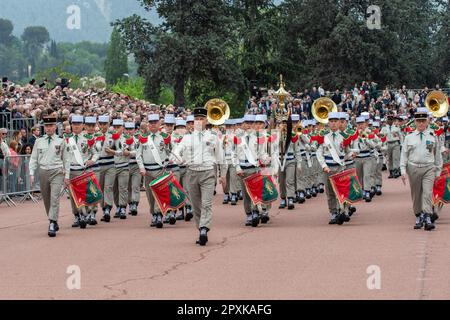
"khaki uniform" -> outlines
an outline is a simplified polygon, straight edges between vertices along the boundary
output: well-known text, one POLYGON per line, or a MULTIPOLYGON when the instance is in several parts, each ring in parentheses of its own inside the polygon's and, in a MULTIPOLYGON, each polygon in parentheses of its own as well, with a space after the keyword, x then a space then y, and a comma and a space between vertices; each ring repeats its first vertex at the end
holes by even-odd
POLYGON ((442 159, 440 143, 434 132, 427 130, 422 134, 417 130, 406 136, 402 146, 400 165, 401 174, 407 174, 409 179, 414 213, 418 217, 421 213, 432 214, 432 195, 434 179, 440 175, 443 163, 442 159))
MULTIPOLYGON (((95 166, 87 167, 86 163, 89 159, 95 163, 99 160, 99 154, 93 146, 95 143, 95 138, 92 136, 81 134, 77 135, 73 134, 72 136, 66 139, 64 144, 65 150, 68 155, 66 163, 65 176, 66 179, 72 179, 81 175, 87 172, 93 171, 94 167, 95 166), (82 163, 78 163, 76 155, 78 153, 81 157, 82 163)), ((71 201, 72 213, 76 216, 80 214, 80 210, 77 208, 72 196, 71 197, 71 201)))
POLYGON ((140 174, 139 166, 138 166, 136 158, 136 153, 139 145, 139 141, 136 135, 133 139, 134 139, 131 153, 129 163, 129 171, 128 194, 128 204, 136 203, 136 207, 139 204, 140 200, 141 185, 142 177, 140 174))
POLYGON ((264 144, 259 144, 257 135, 253 130, 249 130, 242 135, 239 139, 240 140, 236 147, 236 172, 238 175, 241 171, 243 175, 240 180, 241 182, 241 188, 243 191, 244 208, 247 215, 253 213, 251 212, 258 209, 253 204, 245 186, 243 179, 259 171, 261 164, 268 165, 270 161, 267 151, 267 146, 264 144))
POLYGON ((387 150, 388 170, 394 170, 399 168, 400 162, 400 149, 402 136, 401 129, 394 125, 390 126, 386 125, 380 130, 387 138, 387 150))
MULTIPOLYGON (((180 185, 181 185, 186 193, 187 197, 185 208, 187 207, 190 208, 191 204, 189 198, 189 180, 188 171, 185 163, 182 163, 178 165, 179 170, 178 173, 180 185)), ((191 134, 187 132, 183 135, 179 135, 174 133, 171 140, 172 145, 172 149, 171 150, 175 149, 181 142, 183 140, 184 136, 191 134)), ((184 209, 183 208, 182 213, 184 213, 184 209)))
POLYGON ((29 166, 30 176, 36 176, 35 172, 39 171, 39 175, 41 192, 45 208, 49 220, 57 222, 58 221, 60 205, 60 195, 64 186, 65 164, 67 155, 64 149, 64 140, 55 134, 51 138, 46 135, 36 140, 31 156, 29 166))
POLYGON ((212 212, 212 203, 216 179, 216 167, 220 167, 218 171, 222 176, 227 170, 227 166, 224 161, 221 142, 216 133, 208 130, 193 131, 190 135, 184 136, 180 144, 173 150, 172 161, 179 163, 185 163, 187 167, 189 179, 189 193, 192 203, 195 222, 198 229, 204 228, 211 230, 212 212))
MULTIPOLYGON (((296 172, 301 170, 301 163, 302 161, 300 148, 297 139, 292 139, 287 151, 283 156, 279 150, 279 176, 280 196, 282 199, 291 198, 295 198, 297 189, 296 186, 296 172)), ((280 140, 278 145, 280 146, 280 143, 284 148, 285 141, 280 140)))
POLYGON ((154 134, 150 133, 147 137, 147 141, 139 144, 136 154, 136 160, 140 170, 146 172, 145 177, 145 186, 147 199, 150 206, 150 213, 153 215, 161 214, 161 211, 154 198, 149 185, 152 181, 160 177, 165 172, 164 168, 168 161, 168 157, 166 149, 167 147, 166 142, 159 132, 154 134), (155 155, 152 151, 153 146, 155 147, 154 151, 155 155))
POLYGON ((355 160, 355 165, 358 178, 364 190, 368 193, 375 184, 373 178, 374 173, 376 166, 376 162, 374 149, 379 147, 380 143, 379 139, 377 137, 369 138, 369 135, 374 135, 367 129, 364 133, 367 137, 365 138, 361 138, 361 132, 359 135, 358 139, 352 142, 351 148, 353 151, 358 150, 356 159, 355 160))
POLYGON ((100 186, 103 192, 102 207, 104 211, 107 207, 110 209, 112 208, 114 199, 114 192, 113 190, 116 172, 114 164, 114 156, 105 152, 106 147, 113 148, 113 144, 112 135, 109 131, 105 133, 97 136, 96 149, 100 150, 99 155, 98 165, 95 169, 100 186))
POLYGON ((115 152, 114 159, 115 173, 116 171, 114 186, 115 199, 114 200, 117 208, 126 208, 127 206, 129 197, 128 190, 130 175, 130 158, 137 153, 135 153, 135 144, 134 137, 127 136, 122 133, 119 138, 115 140, 113 139, 114 144, 113 145, 115 152), (130 156, 126 156, 122 153, 126 150, 130 151, 130 156))
POLYGON ((345 208, 341 207, 337 199, 337 197, 331 185, 329 178, 332 175, 341 172, 345 170, 345 160, 349 158, 352 152, 348 152, 343 146, 344 137, 337 130, 335 133, 331 132, 327 133, 324 138, 324 143, 319 145, 317 152, 317 158, 322 170, 328 167, 331 171, 328 173, 323 172, 323 180, 327 197, 329 211, 332 218, 341 210, 345 210, 345 208), (333 158, 331 150, 332 146, 333 145, 338 157, 339 157, 338 162, 333 158))

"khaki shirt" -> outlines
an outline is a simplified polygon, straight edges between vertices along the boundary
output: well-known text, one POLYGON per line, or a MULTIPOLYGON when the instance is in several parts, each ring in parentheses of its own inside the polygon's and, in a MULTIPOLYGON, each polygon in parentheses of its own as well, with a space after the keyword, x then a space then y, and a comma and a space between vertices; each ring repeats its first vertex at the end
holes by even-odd
POLYGON ((420 132, 416 130, 405 137, 402 147, 400 164, 401 174, 405 174, 407 166, 421 166, 434 165, 436 170, 436 178, 440 175, 443 163, 439 139, 434 133, 428 130, 424 130, 422 139, 420 132))
POLYGON ((49 136, 45 135, 42 137, 37 139, 34 146, 31 156, 29 167, 30 175, 34 176, 35 171, 39 168, 46 170, 63 169, 65 165, 65 161, 68 159, 67 154, 64 149, 64 140, 55 134, 51 138, 49 143, 49 136))
POLYGON ((390 126, 389 125, 385 125, 381 130, 381 133, 386 135, 387 139, 387 142, 400 141, 401 141, 402 137, 402 133, 400 128, 394 125, 390 126))
POLYGON ((167 147, 161 134, 158 132, 154 134, 150 133, 147 138, 148 139, 146 143, 139 143, 136 153, 136 160, 140 170, 156 170, 160 169, 166 165, 168 161, 168 154, 167 147), (154 157, 150 147, 150 138, 153 143, 162 163, 162 166, 159 165, 154 157))
MULTIPOLYGON (((245 152, 244 143, 247 145, 250 152, 258 166, 260 161, 263 164, 269 164, 270 160, 267 151, 267 137, 266 142, 262 144, 258 144, 258 138, 255 132, 251 130, 251 131, 246 132, 238 138, 238 143, 236 146, 236 171, 240 172, 246 167, 251 167, 252 165, 249 161, 245 152)), ((263 134, 260 132, 260 136, 262 139, 263 134)))
POLYGON ((340 131, 336 131, 333 138, 333 132, 329 132, 329 133, 325 135, 325 139, 324 143, 320 144, 317 150, 316 156, 323 170, 327 167, 333 168, 339 166, 339 163, 335 162, 330 151, 333 145, 336 152, 340 159, 342 166, 345 166, 345 160, 350 158, 351 154, 357 149, 352 150, 352 152, 347 148, 343 146, 344 141, 344 137, 340 133, 340 131), (326 140, 330 141, 331 145, 327 145, 326 140))
POLYGON ((92 147, 88 145, 88 140, 82 132, 81 134, 77 135, 73 134, 73 136, 65 139, 64 143, 64 147, 67 155, 65 164, 66 168, 66 178, 68 179, 70 176, 70 171, 80 171, 85 169, 86 163, 88 160, 92 160, 95 164, 99 158, 99 154, 95 146, 95 142, 92 147), (80 165, 76 160, 75 155, 76 149, 80 154, 83 161, 83 165, 80 165), (74 145, 71 144, 70 140, 73 140, 74 145))

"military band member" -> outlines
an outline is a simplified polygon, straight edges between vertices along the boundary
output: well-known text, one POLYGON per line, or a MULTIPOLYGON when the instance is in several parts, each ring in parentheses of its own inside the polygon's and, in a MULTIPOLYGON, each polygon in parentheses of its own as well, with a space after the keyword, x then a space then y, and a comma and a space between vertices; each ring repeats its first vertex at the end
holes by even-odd
MULTIPOLYGON (((98 146, 95 133, 97 122, 97 118, 94 116, 87 116, 85 119, 85 127, 86 135, 85 135, 88 140, 88 147, 93 149, 92 153, 96 155, 94 159, 96 161, 92 168, 97 177, 98 165, 98 161, 101 150, 98 146)), ((94 205, 88 207, 88 225, 96 225, 97 223, 96 217, 98 206, 94 205)))
POLYGON ((150 114, 148 117, 148 127, 149 131, 144 141, 140 143, 136 154, 136 158, 141 174, 145 179, 144 184, 145 184, 147 200, 150 206, 150 213, 152 216, 150 227, 163 228, 163 216, 150 188, 150 183, 164 174, 166 166, 168 162, 167 147, 169 141, 165 139, 159 130, 160 126, 160 119, 158 114, 150 114))
MULTIPOLYGON (((174 130, 175 122, 175 118, 174 114, 166 114, 164 118, 164 126, 162 134, 165 139, 169 139, 168 150, 169 154, 174 149, 174 143, 172 138, 172 134, 174 130)), ((168 171, 172 171, 175 177, 179 182, 180 178, 180 170, 178 164, 173 162, 169 162, 166 168, 168 171)), ((172 225, 176 223, 176 213, 172 211, 168 211, 163 222, 168 223, 172 225)))
POLYGON ((309 188, 309 180, 312 164, 309 151, 311 150, 310 143, 310 136, 307 129, 310 120, 302 120, 303 133, 299 134, 298 145, 299 155, 302 163, 301 168, 296 170, 296 179, 297 199, 297 203, 301 204, 305 202, 306 198, 306 189, 309 188))
POLYGON ((49 220, 48 237, 55 237, 57 231, 59 231, 58 221, 60 206, 60 195, 65 183, 68 184, 68 180, 64 181, 66 154, 64 148, 64 140, 56 135, 56 117, 47 116, 43 118, 45 134, 44 136, 36 140, 31 156, 29 165, 31 184, 33 184, 34 177, 37 171, 39 171, 40 188, 45 208, 49 220))
POLYGON ((378 196, 382 195, 382 187, 383 181, 382 177, 383 159, 383 155, 387 150, 387 146, 386 137, 379 132, 380 127, 380 123, 378 121, 374 121, 373 126, 380 142, 378 146, 375 151, 375 158, 376 164, 374 172, 373 180, 375 184, 376 192, 378 196))
POLYGON ((130 143, 129 175, 128 186, 128 196, 129 214, 135 217, 138 213, 138 207, 140 200, 140 196, 141 178, 139 167, 136 160, 136 151, 138 147, 139 141, 136 135, 136 124, 133 122, 125 122, 125 139, 127 144, 130 143))
POLYGON ((443 163, 438 139, 432 130, 427 130, 429 122, 428 117, 428 110, 425 108, 418 108, 415 114, 415 120, 416 130, 405 137, 402 147, 400 166, 402 182, 406 184, 407 177, 408 177, 410 185, 414 213, 416 217, 416 223, 413 229, 421 229, 423 225, 427 231, 432 231, 435 227, 431 220, 432 208, 433 203, 432 200, 433 186, 435 178, 440 176, 443 163))
MULTIPOLYGON (((99 155, 95 149, 89 146, 89 137, 83 134, 84 116, 73 115, 71 119, 72 134, 65 142, 65 147, 67 154, 67 158, 65 172, 65 179, 67 180, 72 179, 81 175, 88 171, 93 171, 95 165, 98 159, 99 155)), ((78 209, 71 194, 71 202, 72 212, 75 218, 72 227, 79 227, 83 229, 86 228, 87 223, 91 221, 86 207, 82 207, 78 209)))
POLYGON ((236 189, 237 182, 237 178, 235 164, 235 155, 234 132, 233 128, 234 124, 234 120, 230 119, 227 119, 224 124, 225 124, 225 133, 223 137, 224 157, 227 164, 226 181, 227 179, 226 187, 224 191, 224 197, 223 204, 231 203, 231 205, 237 205, 237 187, 236 189))
MULTIPOLYGON (((193 115, 188 115, 186 118, 186 133, 184 134, 191 134, 194 130, 194 120, 195 120, 193 115)), ((189 198, 186 203, 185 208, 185 221, 189 221, 193 218, 192 207, 191 203, 189 199, 191 198, 189 198)), ((189 197, 189 187, 188 178, 190 178, 186 175, 188 174, 187 167, 186 169, 186 173, 184 181, 185 180, 186 180, 185 187, 185 191, 189 197)))
POLYGON ((246 114, 244 117, 244 125, 243 127, 244 133, 241 137, 236 147, 236 172, 241 180, 241 188, 243 191, 244 208, 246 215, 246 226, 250 226, 257 227, 260 221, 260 215, 257 207, 254 206, 246 189, 243 179, 259 171, 260 165, 267 165, 270 163, 270 159, 268 155, 265 147, 258 144, 258 137, 253 128, 256 119, 255 115, 246 114))
POLYGON ((174 150, 171 156, 172 160, 178 163, 186 163, 189 179, 189 194, 192 202, 196 226, 199 231, 199 237, 197 244, 204 246, 208 240, 208 233, 211 229, 212 211, 212 203, 215 183, 217 178, 215 167, 216 164, 218 167, 219 178, 222 185, 226 184, 226 178, 224 174, 227 171, 226 164, 223 158, 223 152, 221 142, 216 134, 209 130, 206 130, 207 118, 207 110, 203 108, 194 108, 195 125, 195 129, 193 133, 184 137, 180 144, 174 150))
POLYGON ((323 143, 320 144, 317 150, 317 158, 324 172, 323 176, 328 203, 328 207, 331 218, 329 224, 337 224, 341 225, 347 220, 349 220, 339 203, 336 195, 331 185, 329 178, 332 175, 345 170, 345 159, 350 156, 354 152, 349 152, 343 144, 344 139, 339 130, 338 125, 339 117, 340 119, 339 113, 335 112, 329 112, 329 128, 330 132, 324 135, 323 143))
POLYGON ((389 178, 395 178, 399 176, 400 155, 401 137, 401 130, 398 126, 394 124, 394 115, 388 115, 387 120, 387 124, 381 129, 381 133, 387 136, 387 157, 388 163, 387 167, 388 167, 390 173, 389 178))
POLYGON ((97 169, 95 168, 100 187, 103 192, 103 198, 102 202, 103 216, 101 220, 106 223, 110 222, 110 215, 114 199, 114 193, 113 189, 114 185, 116 170, 114 166, 114 155, 110 153, 106 152, 106 150, 113 147, 112 133, 109 131, 110 121, 110 117, 107 115, 103 115, 98 117, 98 124, 100 128, 100 132, 96 137, 96 147, 100 152, 97 169))
MULTIPOLYGON (((177 118, 175 124, 175 130, 172 134, 171 142, 172 144, 172 148, 176 148, 181 142, 184 136, 187 134, 186 129, 186 121, 181 118, 177 118)), ((186 165, 183 163, 179 165, 179 181, 184 190, 188 193, 187 188, 189 176, 188 178, 187 173, 186 165)), ((185 209, 190 203, 188 199, 185 207, 179 209, 181 210, 176 217, 176 220, 185 220, 185 209)))

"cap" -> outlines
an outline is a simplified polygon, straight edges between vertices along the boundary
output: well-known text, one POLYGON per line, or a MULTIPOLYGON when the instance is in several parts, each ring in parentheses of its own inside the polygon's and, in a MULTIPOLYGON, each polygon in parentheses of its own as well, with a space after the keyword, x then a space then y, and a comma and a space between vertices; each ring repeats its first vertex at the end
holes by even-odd
POLYGON ((368 112, 362 112, 361 115, 361 117, 364 117, 366 121, 370 119, 370 113, 368 112))
POLYGON ((43 117, 44 125, 56 124, 57 120, 57 118, 52 116, 45 116, 47 117, 43 117))
POLYGON ((267 120, 267 116, 265 115, 256 115, 255 117, 255 121, 258 122, 265 122, 267 120))
POLYGON ((121 119, 113 119, 113 126, 122 126, 124 125, 124 121, 121 119))
POLYGON ((71 123, 84 123, 84 117, 79 115, 73 115, 71 118, 71 123))
POLYGON ((313 120, 310 120, 310 125, 315 126, 317 125, 317 121, 315 119, 311 119, 313 120))
POLYGON ((356 123, 364 123, 366 120, 367 119, 363 116, 358 117, 356 119, 356 123))
POLYGON ((329 112, 328 117, 329 120, 339 120, 340 117, 339 112, 329 112))
POLYGON ((251 114, 245 114, 243 120, 245 122, 255 122, 255 120, 256 116, 251 114))
POLYGON ((124 126, 126 129, 135 129, 136 127, 135 123, 133 122, 126 122, 124 126))
POLYGON ((414 116, 417 119, 427 119, 428 117, 428 110, 429 109, 420 107, 421 108, 417 108, 417 109, 414 116))
POLYGON ((98 122, 101 123, 109 123, 110 121, 110 117, 106 115, 104 116, 99 116, 98 118, 98 122))
POLYGON ((173 114, 166 114, 164 118, 164 123, 167 124, 175 124, 175 115, 173 114))
POLYGON ((148 116, 148 121, 159 121, 160 119, 160 118, 159 114, 151 114, 149 115, 148 116))
POLYGON ((88 116, 90 117, 86 117, 85 120, 85 124, 94 124, 94 126, 97 122, 97 118, 94 116, 88 116))
POLYGON ((226 121, 225 119, 224 125, 233 125, 234 123, 235 122, 231 119, 227 119, 226 121))
POLYGON ((185 128, 186 124, 186 121, 183 119, 176 119, 175 126, 184 126, 185 128))
POLYGON ((195 118, 196 116, 199 117, 207 117, 207 109, 203 108, 194 108, 193 113, 195 118))
POLYGON ((298 114, 292 114, 291 117, 292 121, 300 121, 300 115, 298 114))
POLYGON ((190 122, 194 122, 194 116, 192 115, 188 115, 186 118, 186 123, 190 122))
POLYGON ((442 120, 444 122, 448 122, 449 121, 448 117, 443 117, 442 120))
POLYGON ((380 127, 380 123, 378 121, 374 121, 373 124, 374 127, 380 127))

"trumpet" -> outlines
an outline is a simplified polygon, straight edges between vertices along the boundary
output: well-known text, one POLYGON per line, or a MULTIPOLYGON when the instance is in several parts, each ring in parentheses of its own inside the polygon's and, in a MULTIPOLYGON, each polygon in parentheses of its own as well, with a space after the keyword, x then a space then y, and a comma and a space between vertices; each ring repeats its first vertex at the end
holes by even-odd
POLYGON ((298 124, 296 127, 295 126, 293 131, 298 135, 301 135, 303 133, 304 129, 301 124, 298 124))

